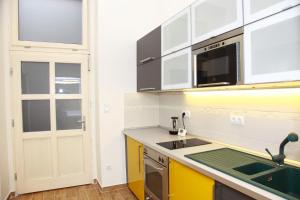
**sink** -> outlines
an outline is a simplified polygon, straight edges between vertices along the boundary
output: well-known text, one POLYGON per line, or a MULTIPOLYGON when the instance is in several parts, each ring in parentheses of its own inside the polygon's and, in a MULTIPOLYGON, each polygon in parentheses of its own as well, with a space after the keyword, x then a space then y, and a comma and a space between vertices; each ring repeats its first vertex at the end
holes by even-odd
POLYGON ((185 155, 188 158, 192 160, 210 167, 219 171, 227 174, 253 185, 282 197, 289 200, 300 200, 300 168, 293 167, 288 165, 282 166, 277 166, 273 161, 231 149, 227 148, 222 148, 214 150, 185 155))
POLYGON ((256 162, 242 166, 234 168, 234 170, 235 170, 244 174, 249 175, 257 174, 258 173, 269 170, 274 168, 273 166, 259 162, 256 162))
POLYGON ((283 193, 294 197, 298 199, 300 198, 300 169, 290 168, 292 167, 288 167, 283 169, 270 173, 266 175, 260 176, 251 180, 255 182, 283 193))

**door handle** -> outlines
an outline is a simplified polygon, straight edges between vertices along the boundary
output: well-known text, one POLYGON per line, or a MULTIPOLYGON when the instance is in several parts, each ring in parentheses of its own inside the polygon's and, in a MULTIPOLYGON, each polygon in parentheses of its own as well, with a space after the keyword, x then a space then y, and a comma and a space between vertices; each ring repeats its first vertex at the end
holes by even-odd
POLYGON ((82 120, 77 121, 77 123, 81 123, 82 125, 83 132, 84 131, 86 131, 86 117, 84 116, 83 115, 82 120))

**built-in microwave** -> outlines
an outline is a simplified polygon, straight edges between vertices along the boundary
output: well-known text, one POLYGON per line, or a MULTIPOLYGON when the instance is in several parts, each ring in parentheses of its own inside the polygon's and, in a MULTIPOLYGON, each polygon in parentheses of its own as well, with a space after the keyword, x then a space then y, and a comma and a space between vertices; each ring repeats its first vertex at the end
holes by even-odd
POLYGON ((243 82, 243 34, 239 34, 226 39, 220 37, 212 39, 203 43, 204 44, 199 44, 200 48, 195 49, 193 46, 193 68, 194 78, 193 76, 194 87, 224 86, 229 85, 234 85, 239 84, 243 82))

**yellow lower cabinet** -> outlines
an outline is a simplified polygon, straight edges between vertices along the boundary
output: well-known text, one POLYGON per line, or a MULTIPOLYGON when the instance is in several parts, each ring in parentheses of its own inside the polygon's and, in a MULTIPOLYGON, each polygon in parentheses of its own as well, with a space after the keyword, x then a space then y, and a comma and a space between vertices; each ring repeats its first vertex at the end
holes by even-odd
POLYGON ((143 144, 140 143, 136 141, 129 137, 127 137, 127 164, 128 182, 128 186, 129 188, 135 195, 139 200, 144 200, 144 169, 143 148, 143 144))
POLYGON ((213 200, 214 180, 208 177, 203 175, 196 171, 176 161, 170 159, 169 168, 169 188, 170 200, 213 200))

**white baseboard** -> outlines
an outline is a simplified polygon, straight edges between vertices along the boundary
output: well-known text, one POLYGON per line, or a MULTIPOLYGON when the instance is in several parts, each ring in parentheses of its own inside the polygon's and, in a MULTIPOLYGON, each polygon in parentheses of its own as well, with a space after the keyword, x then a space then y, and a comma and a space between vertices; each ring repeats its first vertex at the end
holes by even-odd
POLYGON ((9 200, 13 197, 15 197, 15 192, 11 191, 12 192, 9 192, 3 200, 9 200))

